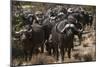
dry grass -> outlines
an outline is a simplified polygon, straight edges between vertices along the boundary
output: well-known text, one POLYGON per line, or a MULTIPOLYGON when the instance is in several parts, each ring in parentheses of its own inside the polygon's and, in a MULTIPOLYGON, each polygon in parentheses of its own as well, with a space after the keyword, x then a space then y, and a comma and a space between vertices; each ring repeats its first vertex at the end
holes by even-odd
POLYGON ((51 57, 53 56, 48 56, 45 54, 38 54, 36 57, 35 54, 32 58, 31 63, 34 64, 42 65, 43 64, 48 64, 55 63, 55 58, 51 57))
POLYGON ((95 60, 95 56, 96 58, 95 53, 95 49, 94 49, 91 47, 85 47, 83 48, 79 51, 74 53, 73 56, 74 58, 80 61, 85 61, 83 62, 87 61, 91 61, 95 60))
POLYGON ((23 58, 17 59, 17 58, 13 60, 13 63, 11 63, 15 66, 22 65, 33 65, 31 64, 38 65, 48 64, 55 63, 56 62, 54 57, 46 55, 47 54, 41 54, 41 53, 37 55, 33 55, 31 61, 27 61, 27 62, 22 59, 23 58))

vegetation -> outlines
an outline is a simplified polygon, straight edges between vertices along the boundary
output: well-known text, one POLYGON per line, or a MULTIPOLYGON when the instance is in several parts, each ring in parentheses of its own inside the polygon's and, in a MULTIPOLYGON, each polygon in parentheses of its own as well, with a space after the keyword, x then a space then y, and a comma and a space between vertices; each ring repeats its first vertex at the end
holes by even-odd
MULTIPOLYGON (((37 11, 42 11, 45 15, 46 11, 50 8, 53 8, 57 6, 57 5, 61 5, 66 8, 69 7, 76 7, 81 5, 74 5, 70 4, 72 5, 68 4, 69 5, 63 4, 65 5, 61 4, 55 4, 49 3, 45 3, 39 2, 41 3, 35 2, 31 2, 17 1, 13 1, 12 4, 11 8, 12 6, 12 26, 14 30, 16 27, 16 31, 19 31, 21 29, 21 25, 24 21, 23 22, 22 15, 23 11, 28 10, 29 10, 33 13, 35 13, 37 11)), ((82 6, 86 11, 90 11, 95 14, 96 10, 95 12, 96 7, 94 6, 82 5, 82 6)))

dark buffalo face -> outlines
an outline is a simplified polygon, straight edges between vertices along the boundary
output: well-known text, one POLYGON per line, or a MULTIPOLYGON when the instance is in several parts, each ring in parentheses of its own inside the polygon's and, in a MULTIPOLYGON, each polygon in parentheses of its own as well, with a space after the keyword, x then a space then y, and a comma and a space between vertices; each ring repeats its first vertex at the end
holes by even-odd
POLYGON ((42 24, 44 19, 44 15, 43 12, 39 11, 36 11, 35 16, 38 22, 38 24, 42 25, 40 24, 42 24))
POLYGON ((20 45, 23 52, 23 55, 26 61, 27 61, 27 58, 31 59, 32 51, 33 49, 31 39, 32 35, 31 30, 29 31, 26 29, 24 29, 22 30, 17 33, 19 35, 18 39, 19 37, 20 41, 19 47, 20 45))
MULTIPOLYGON (((69 27, 66 27, 65 31, 64 31, 67 37, 68 36, 68 37, 70 36, 73 35, 73 32, 74 32, 73 28, 70 26, 69 27)), ((70 24, 71 25, 71 24, 70 24)))
POLYGON ((29 25, 25 25, 23 28, 23 30, 21 34, 21 39, 30 39, 32 36, 32 27, 29 25))
POLYGON ((75 29, 74 28, 74 24, 69 24, 69 26, 66 26, 66 28, 64 32, 65 32, 65 46, 68 50, 68 58, 72 57, 71 56, 71 53, 70 55, 71 51, 71 48, 73 48, 73 40, 75 33, 74 35, 75 29))
POLYGON ((76 18, 78 22, 81 22, 83 18, 83 15, 80 13, 73 13, 72 15, 76 18))
POLYGON ((27 31, 24 31, 22 34, 21 39, 24 40, 29 39, 29 35, 27 31))
POLYGON ((78 15, 76 15, 76 19, 85 27, 87 25, 89 25, 89 16, 88 12, 81 12, 83 13, 78 13, 78 15))
POLYGON ((22 41, 25 40, 31 39, 32 37, 32 29, 26 28, 21 32, 21 33, 20 37, 22 41))
POLYGON ((71 49, 72 49, 74 45, 73 42, 74 36, 77 32, 77 34, 81 32, 76 28, 77 27, 73 24, 66 24, 62 32, 63 32, 63 36, 59 36, 62 38, 60 44, 59 43, 60 49, 60 50, 62 61, 64 61, 64 59, 65 51, 63 50, 67 49, 68 50, 67 54, 68 52, 68 58, 71 58, 71 49))
POLYGON ((84 26, 84 15, 80 13, 73 13, 71 14, 67 17, 67 18, 69 22, 70 23, 74 24, 79 30, 83 30, 84 26))
MULTIPOLYGON (((78 30, 82 32, 83 31, 85 27, 84 26, 85 22, 84 21, 84 15, 82 13, 76 12, 78 13, 73 13, 68 16, 68 19, 69 23, 72 22, 73 22, 73 23, 78 30), (76 21, 76 22, 75 23, 75 21, 76 21)), ((79 45, 81 45, 82 35, 83 34, 76 32, 78 31, 73 32, 76 34, 74 35, 77 35, 79 39, 79 45)))
POLYGON ((64 12, 59 12, 61 13, 58 13, 57 18, 57 22, 64 20, 66 18, 66 14, 62 13, 64 12))
POLYGON ((82 28, 83 30, 83 27, 82 20, 81 20, 83 16, 81 15, 83 14, 78 13, 74 13, 70 15, 67 17, 68 22, 74 24, 77 28, 81 30, 82 28))
POLYGON ((28 14, 27 20, 31 26, 33 22, 33 20, 37 19, 34 17, 36 16, 32 14, 28 14))
POLYGON ((23 23, 22 26, 28 25, 32 25, 34 23, 32 22, 38 23, 36 16, 32 13, 24 13, 22 16, 23 23))
POLYGON ((51 12, 50 13, 50 17, 53 16, 53 17, 58 15, 57 14, 54 10, 51 12))

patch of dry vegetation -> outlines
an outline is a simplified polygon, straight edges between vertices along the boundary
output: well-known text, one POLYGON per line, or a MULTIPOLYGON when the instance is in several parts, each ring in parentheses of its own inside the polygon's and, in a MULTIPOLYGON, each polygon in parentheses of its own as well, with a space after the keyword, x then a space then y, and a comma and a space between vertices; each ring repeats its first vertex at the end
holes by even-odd
POLYGON ((32 58, 31 63, 34 64, 42 65, 43 64, 48 64, 55 63, 55 59, 51 56, 48 56, 44 54, 38 54, 36 57, 35 54, 32 58))

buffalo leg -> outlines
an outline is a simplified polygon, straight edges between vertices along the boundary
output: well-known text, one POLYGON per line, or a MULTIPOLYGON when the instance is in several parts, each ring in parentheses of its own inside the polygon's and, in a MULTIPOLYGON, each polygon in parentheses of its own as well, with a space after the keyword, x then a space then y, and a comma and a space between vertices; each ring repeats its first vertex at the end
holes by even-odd
POLYGON ((56 60, 58 61, 59 54, 58 47, 56 45, 54 49, 53 47, 53 53, 55 57, 56 55, 56 60))
POLYGON ((79 45, 81 45, 82 38, 82 34, 80 34, 78 35, 79 41, 79 45))
POLYGON ((68 58, 71 58, 71 48, 68 48, 68 58))
POLYGON ((41 53, 44 53, 44 44, 42 44, 41 47, 41 53))
POLYGON ((56 56, 56 48, 53 48, 53 55, 56 56))
POLYGON ((64 48, 61 48, 61 58, 63 62, 64 60, 64 48))
POLYGON ((51 54, 51 48, 48 48, 48 52, 50 56, 51 54))
POLYGON ((32 57, 33 50, 32 48, 30 52, 29 61, 30 61, 32 57))
POLYGON ((57 47, 56 50, 57 60, 60 60, 58 59, 59 57, 59 52, 57 47))
POLYGON ((24 51, 24 56, 26 62, 27 60, 27 53, 28 52, 24 51))

